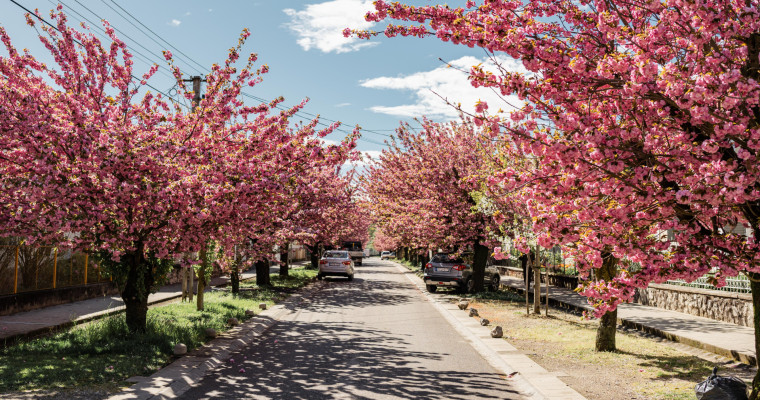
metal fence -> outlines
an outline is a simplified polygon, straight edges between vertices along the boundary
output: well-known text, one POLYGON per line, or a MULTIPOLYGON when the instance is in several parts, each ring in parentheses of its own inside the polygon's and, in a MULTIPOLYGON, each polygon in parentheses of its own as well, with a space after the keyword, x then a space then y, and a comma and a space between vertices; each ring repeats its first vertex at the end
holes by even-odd
POLYGON ((730 278, 726 278, 726 285, 720 288, 718 288, 708 282, 710 275, 705 275, 690 283, 683 280, 670 280, 665 283, 669 284, 704 289, 743 293, 751 293, 750 282, 746 276, 742 275, 730 278))
POLYGON ((5 295, 47 289, 51 289, 109 281, 108 277, 103 276, 99 265, 85 253, 71 251, 50 246, 31 246, 7 244, 1 244, 0 249, 0 295, 5 295))

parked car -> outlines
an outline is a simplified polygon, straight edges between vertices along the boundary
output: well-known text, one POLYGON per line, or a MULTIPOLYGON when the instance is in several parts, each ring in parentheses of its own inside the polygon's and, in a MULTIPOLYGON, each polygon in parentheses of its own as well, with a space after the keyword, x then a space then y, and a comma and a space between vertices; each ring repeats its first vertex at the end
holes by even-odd
MULTIPOLYGON (((433 293, 440 287, 452 288, 461 293, 466 293, 471 292, 474 286, 474 282, 472 278, 473 271, 472 266, 472 254, 466 254, 461 257, 457 257, 444 253, 438 253, 425 265, 423 278, 428 292, 433 293)), ((487 289, 494 291, 499 290, 500 280, 500 276, 498 271, 490 259, 485 269, 484 284, 487 289)))
POLYGON ((383 251, 380 256, 381 260, 391 259, 395 259, 396 255, 395 256, 395 252, 389 251, 383 251))
POLYGON ((354 274, 354 262, 351 258, 348 251, 344 250, 329 250, 324 253, 319 262, 319 269, 317 278, 321 280, 324 276, 346 276, 349 281, 353 280, 354 274))

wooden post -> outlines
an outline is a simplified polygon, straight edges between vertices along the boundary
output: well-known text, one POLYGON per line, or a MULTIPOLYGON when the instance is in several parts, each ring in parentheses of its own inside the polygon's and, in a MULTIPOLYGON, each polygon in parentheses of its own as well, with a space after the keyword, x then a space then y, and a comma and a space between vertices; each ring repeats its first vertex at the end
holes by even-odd
POLYGON ((545 312, 545 316, 549 317, 548 316, 549 298, 549 272, 547 267, 546 276, 546 284, 547 284, 546 289, 546 293, 545 312))
POLYGON ((53 281, 53 286, 52 284, 53 289, 55 289, 57 285, 57 260, 58 248, 56 247, 54 251, 54 262, 53 281))
POLYGON ((84 284, 86 285, 88 281, 88 276, 87 278, 88 270, 88 254, 85 254, 85 258, 84 279, 84 284))
POLYGON ((15 258, 15 264, 14 283, 14 294, 18 293, 17 292, 18 274, 18 262, 19 252, 19 248, 17 245, 16 249, 15 258))

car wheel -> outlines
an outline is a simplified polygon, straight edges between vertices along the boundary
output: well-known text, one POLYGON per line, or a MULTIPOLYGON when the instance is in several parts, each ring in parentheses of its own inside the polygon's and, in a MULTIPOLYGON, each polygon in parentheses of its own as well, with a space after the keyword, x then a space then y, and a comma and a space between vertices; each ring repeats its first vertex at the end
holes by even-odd
POLYGON ((496 275, 492 278, 490 286, 490 290, 494 292, 498 291, 500 287, 500 276, 498 275, 496 275))
POLYGON ((318 280, 322 280, 323 279, 323 275, 322 274, 318 274, 317 277, 318 280))
POLYGON ((348 281, 352 281, 354 279, 354 275, 349 275, 348 277, 348 281))
POLYGON ((437 286, 435 285, 426 285, 427 291, 430 293, 435 293, 437 289, 437 286))

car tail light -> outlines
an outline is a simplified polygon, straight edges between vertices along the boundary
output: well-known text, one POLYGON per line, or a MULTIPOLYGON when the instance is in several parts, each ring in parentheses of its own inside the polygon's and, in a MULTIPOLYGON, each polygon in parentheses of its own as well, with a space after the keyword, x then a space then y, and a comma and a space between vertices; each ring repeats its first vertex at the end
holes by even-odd
POLYGON ((427 263, 425 266, 426 269, 428 269, 432 268, 432 264, 431 263, 427 263))
POLYGON ((465 267, 467 266, 463 265, 459 264, 461 265, 454 265, 452 268, 457 271, 462 271, 467 268, 465 267))
POLYGON ((351 262, 349 261, 343 261, 342 264, 347 266, 351 264, 351 262))
POLYGON ((320 260, 319 263, 320 265, 324 265, 328 263, 327 260, 320 260))

